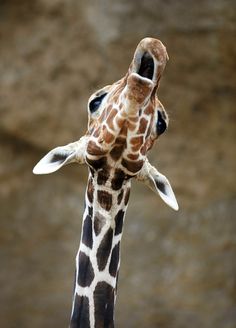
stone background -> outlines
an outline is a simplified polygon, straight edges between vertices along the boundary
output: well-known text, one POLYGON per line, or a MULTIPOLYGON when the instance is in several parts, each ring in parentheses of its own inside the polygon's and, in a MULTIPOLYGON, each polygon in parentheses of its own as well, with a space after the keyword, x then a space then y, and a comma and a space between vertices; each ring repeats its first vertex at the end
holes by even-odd
POLYGON ((86 103, 91 92, 118 79, 125 74, 137 43, 145 36, 159 37, 167 47, 170 58, 159 91, 159 96, 170 116, 170 128, 151 152, 150 159, 171 181, 180 205, 180 211, 176 213, 164 205, 161 200, 144 186, 134 183, 126 221, 122 247, 122 260, 116 316, 117 327, 178 328, 236 328, 236 234, 235 169, 236 37, 236 4, 234 0, 144 0, 89 1, 69 0, 1 0, 0 5, 0 260, 0 328, 66 327, 70 313, 74 266, 74 259, 79 241, 87 169, 73 164, 50 176, 32 176, 32 167, 51 148, 76 140, 84 133, 87 124, 86 103))

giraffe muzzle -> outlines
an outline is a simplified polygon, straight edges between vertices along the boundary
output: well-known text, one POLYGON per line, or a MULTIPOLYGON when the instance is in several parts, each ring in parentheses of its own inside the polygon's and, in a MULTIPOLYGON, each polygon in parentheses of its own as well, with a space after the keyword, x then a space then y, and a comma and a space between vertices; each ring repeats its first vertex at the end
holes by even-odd
POLYGON ((143 79, 148 79, 152 81, 156 85, 157 85, 164 70, 166 63, 168 59, 168 55, 165 47, 160 40, 151 38, 144 38, 138 45, 135 51, 134 55, 133 60, 130 66, 130 73, 136 73, 143 79))
POLYGON ((149 38, 144 38, 138 45, 135 51, 134 56, 129 69, 128 74, 126 87, 123 94, 127 101, 127 113, 130 115, 135 115, 140 108, 149 101, 153 93, 157 88, 159 84, 160 79, 168 59, 168 55, 165 47, 162 42, 157 39, 149 38))

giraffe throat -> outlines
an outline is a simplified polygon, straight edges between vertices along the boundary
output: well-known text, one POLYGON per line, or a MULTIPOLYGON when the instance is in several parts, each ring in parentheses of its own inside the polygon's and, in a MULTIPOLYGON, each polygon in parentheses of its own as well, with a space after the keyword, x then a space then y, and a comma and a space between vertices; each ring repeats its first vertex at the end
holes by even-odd
POLYGON ((80 246, 76 258, 76 269, 74 294, 70 327, 96 328, 103 327, 114 327, 114 308, 116 296, 117 284, 120 261, 120 245, 122 234, 123 223, 128 203, 131 183, 130 178, 122 175, 117 176, 117 171, 111 168, 110 173, 102 171, 91 171, 89 178, 86 192, 85 205, 80 246))

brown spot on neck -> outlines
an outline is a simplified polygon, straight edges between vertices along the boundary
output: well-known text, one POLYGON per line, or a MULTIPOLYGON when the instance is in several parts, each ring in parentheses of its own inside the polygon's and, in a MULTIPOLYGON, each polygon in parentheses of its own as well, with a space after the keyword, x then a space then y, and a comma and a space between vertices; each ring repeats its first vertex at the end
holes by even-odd
POLYGON ((112 203, 112 195, 106 191, 102 190, 98 190, 97 193, 97 198, 99 203, 101 207, 107 211, 109 211, 111 209, 112 203))
POLYGON ((100 185, 105 185, 109 177, 110 173, 110 169, 108 165, 106 165, 103 169, 98 171, 97 184, 100 185))
POLYGON ((106 151, 105 151, 98 145, 93 141, 91 139, 88 144, 87 149, 88 154, 89 154, 97 156, 105 155, 106 153, 106 151))
POLYGON ((137 160, 139 158, 139 154, 137 153, 135 154, 131 153, 127 155, 128 158, 132 160, 137 160))
POLYGON ((121 164, 129 171, 133 173, 136 173, 142 168, 143 164, 143 160, 135 161, 131 161, 124 159, 123 158, 121 164))
POLYGON ((126 192, 124 201, 125 205, 127 205, 129 200, 130 192, 130 188, 128 188, 126 192))
POLYGON ((98 248, 97 253, 97 260, 99 272, 105 269, 109 256, 111 252, 113 236, 113 229, 111 228, 109 228, 105 234, 98 248))
POLYGON ((107 161, 106 157, 102 157, 94 160, 95 159, 91 159, 88 157, 86 157, 86 162, 95 170, 97 170, 105 166, 107 162, 107 161))
POLYGON ((113 180, 112 178, 111 185, 113 190, 117 190, 121 189, 122 186, 126 176, 123 170, 119 169, 116 169, 114 175, 113 180))
POLYGON ((94 229, 96 236, 99 235, 102 229, 106 222, 106 219, 101 213, 97 212, 95 213, 94 222, 94 229))
POLYGON ((87 194, 88 200, 91 202, 89 203, 93 203, 93 195, 94 191, 93 180, 92 178, 89 178, 87 189, 87 194))
POLYGON ((117 203, 119 206, 123 198, 124 190, 122 189, 119 194, 117 198, 117 203))

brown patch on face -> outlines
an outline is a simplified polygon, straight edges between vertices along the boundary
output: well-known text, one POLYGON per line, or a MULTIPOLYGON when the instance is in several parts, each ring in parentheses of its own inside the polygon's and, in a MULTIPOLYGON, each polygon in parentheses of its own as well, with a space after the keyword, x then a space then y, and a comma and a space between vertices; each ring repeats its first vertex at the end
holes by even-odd
POLYGON ((122 90, 124 88, 125 84, 126 83, 124 79, 123 79, 119 81, 118 80, 117 86, 113 93, 112 98, 112 102, 114 103, 118 103, 119 98, 122 90))
POLYGON ((102 157, 98 159, 94 160, 90 159, 91 158, 86 157, 86 161, 89 165, 93 167, 94 170, 97 170, 105 166, 106 166, 107 161, 106 157, 102 157))
POLYGON ((112 104, 110 104, 107 108, 107 112, 110 113, 112 109, 112 104))
POLYGON ((114 95, 112 99, 114 103, 117 103, 120 95, 119 93, 118 93, 114 95))
POLYGON ((99 116, 99 121, 102 122, 105 120, 106 114, 106 110, 103 110, 103 111, 100 117, 99 116))
POLYGON ((105 126, 103 126, 103 140, 107 143, 111 143, 114 139, 115 138, 113 134, 109 132, 105 126))
POLYGON ((98 190, 97 193, 98 202, 100 203, 101 207, 107 211, 109 211, 111 209, 112 203, 112 195, 106 191, 102 190, 98 190))
POLYGON ((93 136, 97 138, 98 137, 99 137, 101 129, 101 126, 100 126, 94 131, 93 136))
POLYGON ((117 161, 121 156, 127 144, 126 143, 126 139, 122 137, 118 137, 115 142, 115 146, 114 147, 111 151, 110 154, 113 159, 117 161))
POLYGON ((150 135, 152 127, 153 122, 153 118, 152 118, 149 124, 146 136, 148 137, 150 135))
POLYGON ((140 134, 144 134, 146 130, 148 121, 144 118, 141 118, 140 120, 138 132, 140 134))
POLYGON ((120 132, 120 136, 124 136, 126 139, 127 133, 128 128, 126 123, 125 121, 122 127, 120 132))
POLYGON ((134 124, 130 122, 128 123, 128 127, 130 131, 134 131, 136 127, 136 124, 134 124))
POLYGON ((91 202, 89 203, 93 203, 93 195, 94 191, 93 180, 91 177, 88 182, 87 189, 87 194, 88 200, 91 202))
POLYGON ((149 139, 147 139, 145 143, 141 149, 141 154, 143 155, 147 155, 145 154, 149 151, 148 150, 152 148, 154 141, 154 139, 153 141, 150 137, 149 139))
POLYGON ((89 141, 87 148, 87 152, 92 155, 98 156, 103 155, 107 152, 105 151, 98 146, 95 142, 91 140, 92 141, 89 141))
POLYGON ((145 155, 147 151, 146 142, 142 147, 140 151, 142 155, 145 155))
POLYGON ((139 158, 139 154, 128 154, 127 157, 132 160, 137 160, 139 158))
POLYGON ((117 124, 120 129, 121 129, 124 123, 125 119, 123 118, 119 118, 121 117, 117 118, 117 124))
POLYGON ((150 103, 145 109, 144 113, 148 115, 152 114, 154 112, 153 105, 150 103))
POLYGON ((129 171, 133 173, 136 173, 137 172, 142 168, 143 164, 143 160, 135 161, 131 161, 124 159, 123 158, 121 164, 129 171))
POLYGON ((139 150, 140 148, 143 143, 143 136, 136 136, 138 137, 133 137, 130 142, 131 142, 132 148, 132 149, 134 152, 139 150))
POLYGON ((125 195, 125 200, 124 198, 125 207, 128 203, 130 194, 130 188, 128 188, 125 195))
POLYGON ((114 118, 118 112, 114 107, 112 110, 112 106, 109 106, 108 112, 110 111, 109 115, 108 116, 106 121, 108 126, 109 126, 110 129, 114 129, 114 123, 113 125, 114 119, 114 118))
POLYGON ((139 145, 143 143, 143 136, 138 136, 131 138, 131 140, 130 141, 133 146, 134 144, 134 146, 139 144, 139 145))

